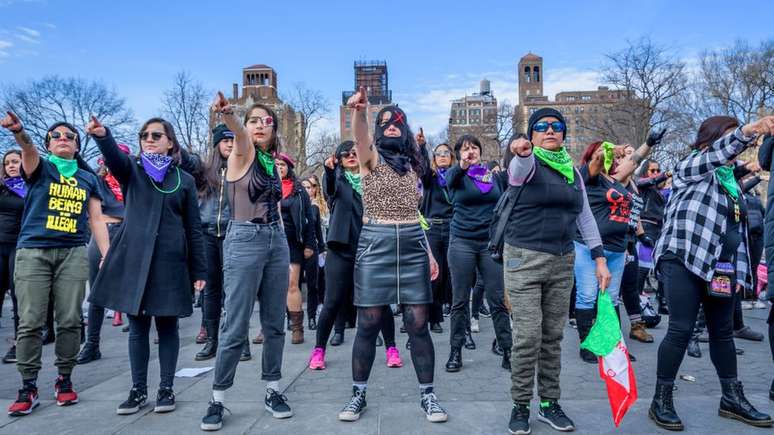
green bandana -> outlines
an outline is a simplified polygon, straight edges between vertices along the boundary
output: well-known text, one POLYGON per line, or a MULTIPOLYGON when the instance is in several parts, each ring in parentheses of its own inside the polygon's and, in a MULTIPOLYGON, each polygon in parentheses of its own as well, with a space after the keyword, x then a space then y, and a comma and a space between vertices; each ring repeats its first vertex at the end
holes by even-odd
POLYGON ((732 197, 735 202, 738 199, 739 193, 738 185, 734 176, 734 170, 732 166, 728 166, 724 165, 716 169, 715 172, 716 177, 719 182, 724 190, 732 197))
POLYGON ((269 176, 273 176, 274 174, 275 159, 268 153, 262 150, 258 149, 256 151, 256 156, 260 164, 269 176))
POLYGON ((612 143, 606 141, 601 144, 604 150, 604 163, 605 173, 609 173, 611 167, 614 161, 615 156, 614 151, 615 145, 612 143))
POLYGON ((349 171, 344 170, 344 175, 346 179, 355 191, 362 196, 362 192, 361 175, 359 174, 354 174, 349 171))
POLYGON ((65 159, 57 156, 53 154, 49 154, 47 158, 53 164, 54 164, 60 174, 61 175, 66 178, 70 178, 77 172, 78 168, 77 164, 77 160, 73 159, 65 159))
POLYGON ((558 151, 550 151, 535 145, 533 151, 536 156, 550 167, 564 176, 567 180, 568 184, 574 184, 574 171, 572 159, 564 147, 563 147, 558 151))
POLYGON ((418 215, 419 221, 421 228, 425 231, 429 230, 431 226, 430 224, 420 211, 418 211, 418 215))

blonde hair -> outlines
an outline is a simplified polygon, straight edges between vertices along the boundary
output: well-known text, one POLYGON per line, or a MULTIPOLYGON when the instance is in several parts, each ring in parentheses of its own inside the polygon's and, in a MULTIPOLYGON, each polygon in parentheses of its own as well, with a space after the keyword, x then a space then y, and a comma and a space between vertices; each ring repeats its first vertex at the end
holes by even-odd
POLYGON ((321 217, 326 217, 329 215, 329 211, 327 203, 324 198, 322 194, 322 189, 318 177, 315 175, 311 175, 307 179, 303 180, 310 183, 314 189, 314 195, 310 197, 312 204, 316 205, 320 211, 321 217))
POLYGON ((431 163, 431 167, 434 173, 436 172, 438 168, 436 163, 436 159, 435 152, 439 147, 444 146, 449 150, 450 154, 450 163, 449 167, 453 167, 456 162, 455 154, 450 145, 446 143, 440 143, 433 148, 432 153, 431 163))

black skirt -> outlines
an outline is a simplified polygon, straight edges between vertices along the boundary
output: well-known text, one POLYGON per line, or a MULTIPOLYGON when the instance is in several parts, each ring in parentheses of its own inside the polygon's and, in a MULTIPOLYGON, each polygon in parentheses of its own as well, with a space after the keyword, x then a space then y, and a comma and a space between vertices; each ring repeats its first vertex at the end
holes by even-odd
POLYGON ((424 232, 418 223, 414 224, 363 224, 355 260, 355 278, 354 305, 366 307, 394 304, 426 304, 432 302, 430 271, 428 248, 424 232))

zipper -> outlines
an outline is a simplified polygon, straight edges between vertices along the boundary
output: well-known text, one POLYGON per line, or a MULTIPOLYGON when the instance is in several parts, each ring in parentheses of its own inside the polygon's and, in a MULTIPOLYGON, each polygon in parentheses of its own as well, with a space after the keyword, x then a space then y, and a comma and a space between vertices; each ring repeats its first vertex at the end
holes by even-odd
POLYGON ((397 224, 395 225, 396 231, 396 242, 397 244, 396 249, 397 259, 396 263, 397 273, 397 278, 396 282, 397 288, 397 304, 400 305, 400 248, 400 244, 399 225, 397 224))
POLYGON ((216 231, 217 237, 221 237, 220 226, 220 221, 224 187, 225 181, 225 174, 226 170, 224 167, 221 171, 221 179, 219 196, 218 205, 218 211, 216 219, 216 231))

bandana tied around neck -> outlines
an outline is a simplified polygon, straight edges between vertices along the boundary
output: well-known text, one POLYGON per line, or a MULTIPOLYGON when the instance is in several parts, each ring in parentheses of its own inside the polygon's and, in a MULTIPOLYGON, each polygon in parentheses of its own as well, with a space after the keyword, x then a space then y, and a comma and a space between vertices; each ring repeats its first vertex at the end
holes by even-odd
POLYGON ((549 167, 563 175, 569 184, 574 184, 574 171, 572 159, 564 147, 561 148, 557 151, 553 151, 547 150, 536 145, 533 149, 535 156, 549 166, 549 167))
POLYGON ((172 159, 170 156, 161 154, 144 152, 141 155, 141 161, 147 175, 154 181, 158 183, 162 183, 167 172, 172 163, 172 159))
POLYGON ((14 177, 8 177, 3 180, 5 185, 9 190, 24 199, 27 193, 27 188, 26 184, 21 176, 16 176, 14 177))
POLYGON ((274 176, 275 159, 268 152, 258 149, 256 151, 256 157, 258 160, 258 162, 263 168, 269 176, 274 176))
POLYGON ((738 185, 734 176, 733 167, 731 166, 725 165, 720 167, 715 170, 715 175, 721 186, 735 202, 739 196, 739 190, 738 185))
POLYGON ((48 159, 57 169, 61 176, 67 178, 71 178, 78 171, 77 159, 65 159, 57 156, 53 154, 49 154, 48 159))
POLYGON ((467 172, 467 176, 471 177, 477 187, 482 194, 487 194, 493 187, 492 176, 492 172, 485 165, 479 164, 469 166, 467 172))
POLYGON ((361 175, 359 174, 354 174, 348 171, 344 171, 344 176, 347 181, 356 192, 362 196, 362 192, 361 175))
POLYGON ((447 186, 446 173, 448 169, 449 168, 437 168, 436 171, 438 183, 441 187, 445 187, 447 186))
POLYGON ((282 199, 285 199, 292 194, 294 186, 294 184, 293 180, 289 179, 284 179, 283 178, 281 187, 282 189, 282 199))

